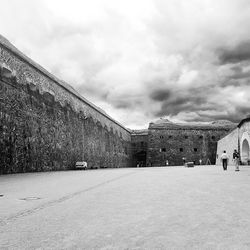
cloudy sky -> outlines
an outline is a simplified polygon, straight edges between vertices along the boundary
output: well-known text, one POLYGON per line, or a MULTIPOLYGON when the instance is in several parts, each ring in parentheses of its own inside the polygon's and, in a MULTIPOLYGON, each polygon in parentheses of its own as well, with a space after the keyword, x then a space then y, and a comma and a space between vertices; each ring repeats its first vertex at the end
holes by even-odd
POLYGON ((0 33, 8 39, 22 51, 49 71, 70 84, 85 97, 100 107, 117 120, 130 128, 146 128, 149 122, 160 117, 166 117, 173 121, 208 121, 222 119, 227 119, 237 122, 250 113, 250 0, 244 0, 90 0, 0 0, 1 5, 0 26, 0 33))

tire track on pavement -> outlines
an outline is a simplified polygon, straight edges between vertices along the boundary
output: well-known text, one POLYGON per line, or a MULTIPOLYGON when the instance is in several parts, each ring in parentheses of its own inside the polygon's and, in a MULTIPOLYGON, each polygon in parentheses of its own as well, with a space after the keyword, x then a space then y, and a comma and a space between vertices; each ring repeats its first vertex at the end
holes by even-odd
POLYGON ((134 174, 139 172, 135 171, 133 171, 105 181, 95 185, 64 196, 60 197, 60 198, 49 201, 38 206, 30 209, 24 210, 15 214, 9 216, 0 220, 0 226, 3 226, 9 223, 18 219, 35 213, 46 208, 53 206, 73 198, 77 196, 87 192, 98 188, 104 185, 114 182, 118 180, 134 174))

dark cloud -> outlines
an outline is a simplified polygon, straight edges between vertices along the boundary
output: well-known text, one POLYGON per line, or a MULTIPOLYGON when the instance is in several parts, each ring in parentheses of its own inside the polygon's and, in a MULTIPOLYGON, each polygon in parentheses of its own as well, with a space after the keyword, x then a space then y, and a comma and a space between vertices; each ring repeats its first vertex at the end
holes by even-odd
POLYGON ((158 0, 144 0, 142 6, 141 1, 130 1, 114 0, 109 3, 101 0, 84 1, 76 0, 72 5, 65 0, 22 0, 3 1, 0 23, 1 33, 9 39, 22 51, 57 76, 70 84, 86 98, 102 108, 113 117, 128 127, 139 126, 147 126, 149 121, 156 117, 163 116, 184 121, 208 121, 222 119, 228 119, 236 122, 249 114, 250 100, 246 92, 250 90, 250 50, 249 27, 250 17, 249 0, 215 0, 207 1, 189 0, 170 1, 158 0), (8 13, 14 13, 15 19, 8 13))
POLYGON ((249 78, 250 76, 250 71, 246 71, 248 72, 241 72, 233 74, 231 78, 234 79, 242 79, 249 78))
POLYGON ((228 67, 228 71, 231 73, 225 75, 224 79, 222 79, 219 83, 220 87, 224 87, 233 86, 237 87, 238 86, 244 88, 248 86, 249 86, 250 80, 250 70, 248 69, 250 65, 250 61, 249 63, 243 62, 245 63, 239 63, 239 65, 231 67, 228 67))
POLYGON ((198 90, 199 89, 192 89, 194 90, 189 90, 184 93, 179 93, 177 92, 172 94, 170 98, 162 102, 161 109, 155 113, 155 117, 162 116, 174 116, 180 113, 181 112, 188 112, 193 111, 191 112, 202 110, 206 110, 213 109, 213 107, 207 101, 206 92, 198 90))
POLYGON ((116 100, 116 101, 111 104, 113 104, 115 108, 120 109, 128 109, 132 107, 130 106, 134 106, 133 105, 132 103, 127 101, 128 100, 116 100))
POLYGON ((235 123, 239 123, 239 122, 250 114, 250 109, 245 107, 236 107, 236 109, 232 111, 228 111, 224 114, 218 114, 214 113, 204 115, 199 112, 197 113, 198 115, 199 116, 192 120, 195 121, 199 121, 224 120, 228 120, 235 123))
POLYGON ((159 90, 155 90, 151 93, 150 94, 150 98, 155 101, 163 101, 169 98, 171 94, 172 93, 168 90, 163 90, 157 89, 159 90))
POLYGON ((219 59, 221 64, 236 63, 248 60, 250 60, 250 41, 245 41, 234 47, 230 49, 221 49, 218 51, 219 55, 219 59))

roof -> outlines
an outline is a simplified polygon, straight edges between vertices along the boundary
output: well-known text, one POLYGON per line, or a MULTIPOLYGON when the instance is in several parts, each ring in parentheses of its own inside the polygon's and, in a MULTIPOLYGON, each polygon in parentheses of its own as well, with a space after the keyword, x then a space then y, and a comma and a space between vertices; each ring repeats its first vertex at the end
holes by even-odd
POLYGON ((230 130, 236 127, 237 126, 236 124, 229 121, 222 120, 204 123, 199 122, 179 123, 174 123, 166 119, 160 119, 155 122, 151 122, 149 125, 149 129, 176 129, 174 130, 181 129, 186 129, 209 130, 226 130, 224 129, 230 130))
POLYGON ((246 122, 250 121, 250 117, 246 117, 245 119, 241 120, 239 124, 236 126, 239 128, 246 122))
POLYGON ((131 130, 131 135, 148 135, 148 129, 143 129, 141 130, 131 130))
POLYGON ((58 85, 66 90, 82 101, 86 104, 90 106, 97 111, 116 124, 129 132, 131 131, 115 120, 111 117, 103 110, 92 103, 78 93, 72 86, 65 82, 65 81, 61 80, 49 72, 40 65, 34 61, 24 54, 19 50, 10 42, 4 37, 0 34, 0 45, 1 45, 6 49, 10 51, 22 60, 24 61, 32 67, 39 71, 39 72, 47 77, 58 85))

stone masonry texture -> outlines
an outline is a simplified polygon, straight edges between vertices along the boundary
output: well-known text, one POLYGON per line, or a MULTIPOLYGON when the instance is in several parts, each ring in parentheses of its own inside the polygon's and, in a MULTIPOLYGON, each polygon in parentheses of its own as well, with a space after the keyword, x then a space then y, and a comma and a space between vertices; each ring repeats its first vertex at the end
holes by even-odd
POLYGON ((232 129, 232 125, 223 126, 215 124, 207 125, 190 125, 167 123, 158 124, 150 123, 148 134, 148 141, 147 164, 149 166, 165 166, 167 160, 169 165, 183 165, 185 160, 186 163, 191 161, 198 165, 200 160, 202 160, 201 164, 215 164, 217 145, 217 141, 232 129))
POLYGON ((216 160, 216 165, 220 165, 221 164, 220 157, 224 150, 226 150, 226 151, 229 156, 229 160, 228 164, 231 165, 233 165, 233 153, 235 148, 238 152, 238 128, 236 128, 229 134, 224 137, 220 140, 218 142, 216 160))
POLYGON ((131 136, 131 143, 132 161, 132 166, 134 167, 138 166, 143 167, 147 167, 146 162, 148 146, 148 130, 133 130, 131 136))
POLYGON ((130 144, 131 138, 130 131, 125 128, 111 118, 105 113, 84 99, 80 99, 65 83, 62 84, 45 72, 42 71, 35 63, 31 62, 20 53, 0 39, 0 151, 1 159, 0 174, 23 172, 43 171, 73 169, 76 161, 87 161, 90 168, 119 167, 131 167, 131 159, 130 144))
POLYGON ((217 153, 218 157, 216 160, 216 164, 221 164, 220 161, 220 156, 224 149, 228 153, 229 157, 229 163, 230 165, 234 164, 233 159, 233 153, 234 149, 238 150, 238 151, 240 155, 240 164, 245 165, 249 165, 250 159, 250 151, 249 147, 250 143, 250 117, 246 117, 245 119, 241 120, 241 121, 236 128, 220 140, 219 139, 218 144, 217 153))
POLYGON ((158 124, 150 123, 147 130, 129 130, 115 120, 98 107, 83 97, 68 84, 57 78, 26 56, 0 35, 0 174, 74 169, 76 161, 86 161, 89 168, 106 168, 158 166, 166 165, 166 160, 171 165, 183 165, 183 157, 188 161, 193 161, 197 163, 201 159, 203 164, 207 164, 209 159, 211 164, 215 164, 217 141, 231 130, 232 125, 227 126, 216 124, 205 126, 191 124, 187 126, 170 123, 158 124))

